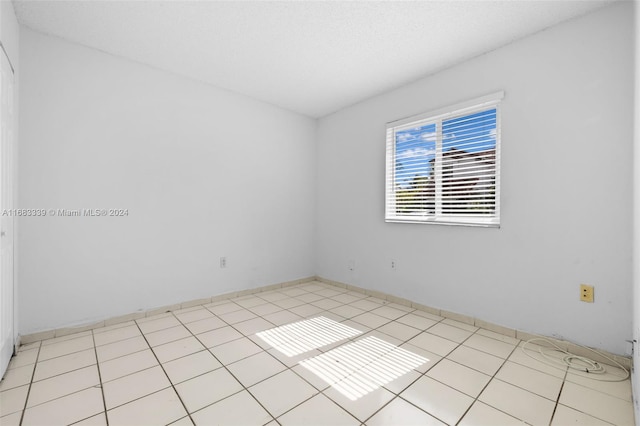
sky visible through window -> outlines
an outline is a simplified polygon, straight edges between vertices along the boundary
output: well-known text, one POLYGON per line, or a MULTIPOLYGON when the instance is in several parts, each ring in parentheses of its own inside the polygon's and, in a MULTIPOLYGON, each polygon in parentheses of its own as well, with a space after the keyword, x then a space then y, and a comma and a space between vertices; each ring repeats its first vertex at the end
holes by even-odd
MULTIPOLYGON (((395 185, 405 188, 409 187, 416 176, 430 176, 432 172, 431 168, 436 154, 437 127, 435 123, 428 123, 423 126, 397 131, 395 144, 396 152, 396 176, 395 185)), ((442 148, 443 154, 454 149, 470 153, 490 150, 496 147, 496 108, 442 121, 442 148)))

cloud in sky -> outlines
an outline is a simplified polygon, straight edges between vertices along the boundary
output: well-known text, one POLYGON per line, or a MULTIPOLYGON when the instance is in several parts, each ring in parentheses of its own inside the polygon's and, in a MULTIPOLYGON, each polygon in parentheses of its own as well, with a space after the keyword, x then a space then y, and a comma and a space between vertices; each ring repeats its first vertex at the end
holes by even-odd
POLYGON ((410 159, 424 158, 431 155, 435 155, 435 149, 428 149, 424 147, 415 147, 417 148, 407 149, 397 153, 396 158, 400 161, 410 159))

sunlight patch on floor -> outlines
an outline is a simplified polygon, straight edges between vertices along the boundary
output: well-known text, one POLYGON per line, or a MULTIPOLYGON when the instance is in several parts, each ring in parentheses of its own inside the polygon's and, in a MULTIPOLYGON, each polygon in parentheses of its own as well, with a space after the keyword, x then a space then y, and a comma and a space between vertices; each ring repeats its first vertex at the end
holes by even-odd
POLYGON ((256 333, 256 335, 276 349, 289 357, 295 356, 311 350, 315 349, 361 334, 361 331, 322 316, 293 323, 256 333))
POLYGON ((400 377, 415 368, 429 361, 428 359, 398 347, 374 336, 370 336, 352 343, 341 346, 321 355, 299 362, 302 366, 313 372, 350 400, 355 400, 400 377))

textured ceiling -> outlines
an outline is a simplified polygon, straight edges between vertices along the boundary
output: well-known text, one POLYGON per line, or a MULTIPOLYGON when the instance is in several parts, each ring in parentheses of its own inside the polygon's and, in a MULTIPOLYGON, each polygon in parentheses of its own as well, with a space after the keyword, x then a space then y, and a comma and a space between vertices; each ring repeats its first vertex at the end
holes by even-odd
POLYGON ((464 60, 491 50, 560 22, 601 7, 611 1, 415 1, 411 2, 271 1, 232 2, 210 1, 51 1, 13 0, 19 22, 35 30, 215 85, 312 117, 320 117, 464 60))

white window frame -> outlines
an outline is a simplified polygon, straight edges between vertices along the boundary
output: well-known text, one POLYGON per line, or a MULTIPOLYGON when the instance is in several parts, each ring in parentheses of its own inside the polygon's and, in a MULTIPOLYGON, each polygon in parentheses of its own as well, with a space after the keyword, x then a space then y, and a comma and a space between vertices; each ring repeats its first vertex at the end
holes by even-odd
POLYGON ((385 221, 395 223, 413 223, 455 225, 489 227, 499 228, 500 224, 500 159, 501 131, 500 104, 505 92, 501 91, 495 93, 439 109, 387 123, 386 140, 386 174, 385 197, 385 221), (496 108, 495 185, 495 214, 491 216, 484 216, 480 217, 465 215, 443 214, 441 209, 442 185, 441 175, 442 153, 442 122, 460 116, 471 114, 492 108, 496 108), (435 211, 432 215, 425 211, 425 215, 404 215, 397 212, 396 197, 396 191, 397 187, 395 178, 396 168, 396 132, 410 128, 422 126, 436 122, 437 135, 434 167, 435 185, 435 211))

